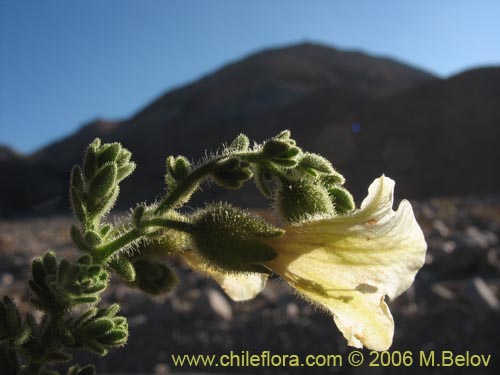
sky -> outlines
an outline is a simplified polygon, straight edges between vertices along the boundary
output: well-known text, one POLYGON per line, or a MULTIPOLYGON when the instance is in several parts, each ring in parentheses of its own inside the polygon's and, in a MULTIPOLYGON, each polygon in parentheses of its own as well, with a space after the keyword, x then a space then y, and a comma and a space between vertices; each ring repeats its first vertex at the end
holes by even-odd
POLYGON ((55 140, 66 136, 96 118, 113 119, 127 118, 170 89, 187 83, 260 49, 308 41, 323 43, 337 48, 361 50, 377 56, 388 56, 431 72, 444 78, 472 67, 500 65, 500 1, 492 0, 347 0, 343 1, 295 0, 147 0, 58 0, 0 0, 0 144, 6 144, 23 153, 30 153, 55 140))

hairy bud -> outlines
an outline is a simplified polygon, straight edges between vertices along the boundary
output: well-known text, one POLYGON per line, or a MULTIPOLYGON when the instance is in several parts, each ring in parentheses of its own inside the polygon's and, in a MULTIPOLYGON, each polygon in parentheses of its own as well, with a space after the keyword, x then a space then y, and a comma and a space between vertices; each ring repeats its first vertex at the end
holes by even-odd
POLYGON ((292 181, 282 182, 276 194, 276 207, 283 218, 290 223, 299 222, 313 215, 320 214, 331 214, 335 213, 333 204, 325 187, 319 183, 305 179, 301 179, 296 181, 292 181))
POLYGON ((178 279, 173 270, 172 270, 166 265, 159 262, 145 259, 141 259, 134 262, 134 266, 136 273, 136 278, 133 284, 135 286, 139 289, 147 293, 154 295, 158 295, 169 292, 178 282, 178 279))
POLYGON ((259 238, 274 237, 284 234, 281 229, 273 226, 260 217, 253 217, 249 213, 226 204, 211 205, 199 212, 193 220, 196 229, 193 234, 194 243, 197 250, 204 260, 212 266, 224 271, 262 272, 266 271, 260 264, 275 258, 276 254, 271 247, 259 241, 259 238))

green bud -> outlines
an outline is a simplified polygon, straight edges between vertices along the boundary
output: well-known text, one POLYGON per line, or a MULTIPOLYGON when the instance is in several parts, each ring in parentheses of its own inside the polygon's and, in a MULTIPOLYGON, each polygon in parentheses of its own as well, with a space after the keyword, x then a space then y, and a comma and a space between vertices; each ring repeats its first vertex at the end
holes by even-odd
POLYGON ((290 223, 299 222, 313 215, 320 214, 334 214, 334 207, 329 195, 324 186, 319 183, 306 179, 302 179, 295 181, 282 182, 280 187, 277 192, 276 199, 276 207, 283 218, 290 223))
POLYGON ((301 152, 302 151, 288 140, 279 139, 273 138, 265 143, 262 151, 262 155, 267 159, 273 163, 286 168, 291 168, 297 166, 297 159, 301 152))
POLYGON ((237 158, 229 158, 217 162, 211 174, 214 181, 221 186, 230 189, 239 189, 243 184, 245 182, 252 178, 253 174, 252 170, 250 168, 250 164, 237 158))
POLYGON ((230 150, 244 152, 248 150, 250 145, 250 142, 247 136, 243 134, 239 134, 233 141, 230 145, 229 148, 230 150))
POLYGON ((144 259, 134 262, 134 266, 136 273, 136 277, 134 284, 136 287, 145 292, 154 295, 159 295, 168 292, 178 283, 178 279, 174 272, 167 266, 161 263, 144 259))
POLYGON ((166 165, 167 173, 176 181, 182 180, 184 178, 191 172, 191 165, 189 161, 186 157, 182 156, 175 157, 169 156, 166 161, 166 165))
POLYGON ((191 165, 187 158, 183 156, 178 156, 175 161, 174 170, 174 177, 178 180, 185 178, 191 171, 191 165))
POLYGON ((226 204, 210 205, 195 215, 193 222, 196 229, 193 234, 193 239, 197 250, 204 260, 211 265, 223 271, 244 271, 248 272, 263 268, 260 264, 275 258, 276 254, 271 247, 259 241, 259 238, 274 237, 279 236, 284 233, 281 229, 273 226, 260 217, 254 217, 246 212, 226 204))

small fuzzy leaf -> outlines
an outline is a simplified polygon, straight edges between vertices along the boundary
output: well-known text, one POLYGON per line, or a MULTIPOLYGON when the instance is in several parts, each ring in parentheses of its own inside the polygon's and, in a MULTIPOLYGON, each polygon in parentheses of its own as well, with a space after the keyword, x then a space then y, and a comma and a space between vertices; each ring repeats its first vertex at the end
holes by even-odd
POLYGON ((256 171, 254 175, 254 179, 258 189, 265 197, 270 198, 272 197, 272 192, 269 186, 269 182, 270 182, 266 177, 266 173, 263 167, 257 166, 256 171))
POLYGON ((310 153, 305 153, 300 160, 299 167, 306 170, 311 169, 315 170, 322 173, 329 174, 336 173, 332 166, 330 162, 325 158, 319 155, 310 153))
POLYGON ((234 141, 230 144, 229 149, 236 151, 244 152, 248 150, 250 145, 250 143, 249 139, 246 135, 242 134, 240 134, 233 140, 234 141))
POLYGON ((57 267, 58 267, 57 263, 57 259, 55 254, 53 251, 49 251, 44 254, 42 261, 47 274, 55 274, 57 271, 57 267))
POLYGON ((107 318, 99 318, 85 325, 83 331, 87 335, 95 338, 100 337, 105 335, 113 329, 114 325, 112 320, 107 318))
POLYGON ((71 172, 71 186, 77 190, 78 191, 84 191, 85 187, 85 185, 82 172, 80 167, 78 166, 74 166, 71 172))
POLYGON ((131 162, 119 167, 117 172, 116 181, 120 182, 130 175, 132 174, 136 167, 136 163, 131 162))
POLYGON ((187 158, 183 156, 179 156, 175 159, 175 163, 173 172, 174 172, 173 176, 176 180, 180 180, 186 177, 191 171, 191 165, 187 158))
POLYGON ((90 248, 94 248, 100 244, 102 243, 102 239, 100 235, 96 232, 91 230, 87 230, 85 233, 85 242, 90 248))
POLYGON ((31 268, 33 280, 34 281, 39 285, 43 287, 44 285, 45 287, 45 278, 46 276, 45 269, 42 262, 42 258, 38 257, 39 258, 35 258, 32 262, 32 268, 31 268))
POLYGON ((335 211, 339 214, 344 214, 349 212, 353 210, 355 206, 354 200, 351 194, 345 189, 339 186, 333 186, 328 189, 328 192, 333 202, 335 207, 335 211))
POLYGON ((96 172, 97 168, 97 147, 93 142, 87 149, 86 153, 85 154, 83 166, 83 174, 86 180, 89 181, 93 178, 96 172))
POLYGON ((111 163, 103 166, 98 172, 92 180, 90 185, 89 192, 90 197, 95 200, 106 196, 110 194, 112 190, 116 183, 117 175, 117 168, 115 164, 111 163))
POLYGON ((118 156, 119 153, 121 149, 121 145, 118 143, 110 143, 112 144, 107 144, 100 150, 98 158, 98 163, 99 165, 103 165, 109 162, 114 162, 118 156))
POLYGON ((86 223, 88 218, 86 206, 81 197, 80 194, 79 190, 72 186, 70 189, 70 200, 71 206, 77 220, 81 222, 82 223, 86 223))
POLYGON ((84 251, 89 251, 89 247, 88 247, 86 242, 83 237, 80 230, 77 226, 73 225, 72 225, 70 229, 70 235, 72 240, 78 248, 79 250, 84 251))
POLYGON ((126 149, 122 148, 119 153, 116 159, 116 162, 119 167, 125 166, 125 165, 130 163, 131 155, 132 155, 131 152, 126 149))
POLYGON ((134 267, 131 261, 122 255, 121 257, 113 259, 109 263, 110 267, 123 279, 128 282, 133 282, 136 277, 136 272, 134 267))

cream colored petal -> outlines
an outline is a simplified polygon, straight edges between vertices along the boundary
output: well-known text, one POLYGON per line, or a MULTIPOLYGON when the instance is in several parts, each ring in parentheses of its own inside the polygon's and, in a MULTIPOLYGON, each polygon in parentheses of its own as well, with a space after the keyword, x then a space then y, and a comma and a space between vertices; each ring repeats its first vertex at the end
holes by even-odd
POLYGON ((383 176, 374 181, 369 188, 369 193, 363 202, 360 209, 351 214, 329 218, 320 218, 294 226, 287 226, 285 236, 267 241, 278 252, 278 257, 266 265, 286 280, 304 296, 322 306, 332 313, 336 323, 348 341, 349 345, 377 350, 385 350, 391 346, 394 327, 393 319, 384 300, 386 295, 393 299, 410 287, 417 272, 424 263, 426 244, 423 234, 414 216, 410 203, 406 201, 402 201, 397 211, 392 211, 394 181, 383 176))
POLYGON ((227 274, 222 273, 202 263, 198 255, 193 251, 189 251, 182 254, 183 260, 191 267, 195 270, 211 277, 217 282, 231 299, 235 301, 245 301, 253 298, 263 290, 266 284, 267 279, 267 275, 259 273, 249 273, 227 274))

